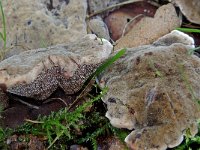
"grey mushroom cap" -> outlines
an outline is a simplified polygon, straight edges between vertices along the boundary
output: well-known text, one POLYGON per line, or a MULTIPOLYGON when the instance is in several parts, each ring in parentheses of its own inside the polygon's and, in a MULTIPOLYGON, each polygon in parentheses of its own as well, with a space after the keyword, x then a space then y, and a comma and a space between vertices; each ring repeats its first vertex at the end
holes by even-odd
POLYGON ((59 87, 60 87, 64 90, 66 94, 72 94, 78 91, 82 86, 87 79, 95 70, 99 65, 109 57, 113 47, 107 40, 97 38, 94 34, 89 34, 78 41, 71 44, 66 44, 58 45, 46 48, 27 51, 11 57, 0 62, 0 84, 3 89, 9 92, 17 95, 29 97, 37 99, 44 99, 48 97, 59 87))

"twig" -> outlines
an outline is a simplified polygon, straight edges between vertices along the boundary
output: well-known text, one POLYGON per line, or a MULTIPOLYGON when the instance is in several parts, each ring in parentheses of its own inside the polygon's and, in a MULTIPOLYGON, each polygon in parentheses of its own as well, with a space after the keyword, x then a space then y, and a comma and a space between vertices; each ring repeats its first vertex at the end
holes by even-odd
POLYGON ((18 101, 21 103, 26 105, 31 108, 38 109, 39 109, 39 107, 35 105, 33 105, 20 99, 16 97, 13 97, 12 95, 13 100, 18 101))
POLYGON ((65 104, 67 107, 68 105, 63 99, 59 98, 51 98, 47 100, 43 103, 47 103, 53 100, 59 100, 65 104))
POLYGON ((96 15, 104 12, 114 8, 129 4, 131 3, 143 1, 144 0, 130 0, 128 1, 127 1, 113 5, 103 9, 95 12, 89 15, 88 18, 92 17, 96 15))
POLYGON ((158 7, 162 6, 155 0, 147 0, 148 3, 154 6, 158 7))
POLYGON ((43 124, 45 122, 35 120, 25 119, 25 121, 32 123, 39 124, 43 124))

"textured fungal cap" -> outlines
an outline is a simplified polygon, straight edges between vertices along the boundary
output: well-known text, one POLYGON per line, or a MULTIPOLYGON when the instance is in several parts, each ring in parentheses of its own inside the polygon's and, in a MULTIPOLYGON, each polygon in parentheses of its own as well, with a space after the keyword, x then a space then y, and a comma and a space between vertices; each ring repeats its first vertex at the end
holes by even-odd
POLYGON ((199 24, 200 24, 200 1, 198 0, 168 0, 171 1, 177 5, 180 9, 183 14, 185 15, 188 20, 194 23, 199 24))
POLYGON ((106 71, 101 80, 102 86, 109 86, 109 91, 102 100, 107 104, 107 111, 106 116, 110 121, 113 126, 120 128, 134 129, 126 138, 125 140, 129 147, 135 150, 151 149, 158 150, 163 150, 169 147, 174 147, 181 143, 184 131, 189 128, 193 136, 197 133, 197 125, 196 121, 200 118, 200 112, 197 100, 200 99, 200 87, 199 83, 200 77, 200 59, 196 56, 192 56, 188 55, 188 49, 193 48, 193 39, 178 31, 173 31, 173 32, 163 37, 151 45, 149 45, 128 49, 125 55, 116 62, 114 64, 111 68, 106 71))
POLYGON ((42 49, 38 49, 25 52, 19 54, 11 57, 5 60, 0 63, 0 83, 1 87, 7 88, 7 91, 18 95, 40 99, 44 99, 51 95, 57 88, 58 86, 62 88, 67 94, 72 94, 78 91, 82 86, 85 81, 95 70, 103 61, 107 59, 110 54, 112 49, 112 45, 108 41, 103 39, 99 39, 94 35, 91 34, 86 36, 80 40, 69 45, 59 45, 42 49))
MULTIPOLYGON (((18 0, 14 2, 13 0, 7 0, 1 2, 5 11, 7 35, 7 47, 13 47, 12 51, 8 52, 7 56, 10 56, 18 52, 22 52, 23 48, 35 49, 46 46, 45 47, 62 43, 66 43, 68 44, 72 42, 76 41, 81 38, 87 34, 87 29, 85 20, 87 12, 87 0, 55 0, 51 1, 47 0, 18 0), (22 45, 25 47, 16 46, 14 45, 22 45)), ((4 42, 0 41, 1 48, 4 42)))

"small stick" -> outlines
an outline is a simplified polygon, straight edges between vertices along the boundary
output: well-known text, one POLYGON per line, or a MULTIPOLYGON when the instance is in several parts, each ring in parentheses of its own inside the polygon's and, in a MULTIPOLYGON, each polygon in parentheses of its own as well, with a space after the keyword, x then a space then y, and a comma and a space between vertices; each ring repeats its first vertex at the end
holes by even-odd
POLYGON ((65 104, 67 108, 68 105, 63 99, 59 98, 51 98, 47 100, 43 103, 47 103, 53 100, 59 100, 65 104))
POLYGON ((96 15, 104 12, 107 11, 116 7, 118 7, 132 3, 137 2, 144 1, 142 0, 130 0, 128 1, 127 1, 113 5, 103 9, 95 12, 89 15, 88 18, 92 17, 96 15))
POLYGON ((35 120, 25 119, 25 121, 32 123, 39 124, 43 124, 45 122, 35 120))
POLYGON ((39 107, 35 105, 33 105, 20 99, 16 97, 11 97, 14 99, 12 100, 19 101, 21 103, 26 105, 31 108, 38 109, 39 109, 39 107))

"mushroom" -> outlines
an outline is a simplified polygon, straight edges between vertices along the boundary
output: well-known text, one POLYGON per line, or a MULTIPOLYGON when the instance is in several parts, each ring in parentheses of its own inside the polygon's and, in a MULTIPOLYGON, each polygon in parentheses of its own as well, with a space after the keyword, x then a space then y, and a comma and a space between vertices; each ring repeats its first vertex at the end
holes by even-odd
POLYGON ((106 116, 110 121, 113 126, 120 128, 126 128, 130 130, 130 134, 126 137, 125 141, 130 148, 136 150, 146 149, 163 150, 177 146, 182 142, 185 131, 189 128, 192 135, 197 134, 197 121, 200 117, 200 111, 198 102, 200 98, 200 87, 199 83, 200 77, 200 60, 197 56, 188 54, 188 50, 194 47, 194 40, 187 35, 179 31, 172 31, 171 33, 159 39, 152 44, 128 49, 125 55, 115 62, 111 68, 106 71, 100 80, 101 86, 105 86, 109 87, 108 93, 104 96, 103 100, 107 105, 107 111, 106 116))
POLYGON ((200 24, 200 1, 198 0, 168 0, 171 1, 173 3, 174 3, 179 7, 181 11, 186 17, 189 21, 193 23, 200 24))
POLYGON ((6 91, 18 95, 32 98, 36 99, 41 100, 48 98, 58 87, 62 88, 66 94, 73 94, 79 91, 85 82, 88 78, 102 62, 108 58, 112 50, 112 46, 107 40, 98 38, 94 35, 91 34, 86 36, 80 40, 68 45, 63 44, 41 49, 32 50, 20 53, 19 55, 15 55, 1 62, 0 63, 0 87, 6 91))
MULTIPOLYGON (((6 57, 11 56, 14 54, 24 51, 28 48, 29 49, 36 49, 41 47, 45 47, 62 43, 70 43, 76 41, 81 38, 87 34, 87 28, 85 19, 87 14, 87 0, 55 0, 50 2, 49 0, 34 1, 30 0, 19 0, 14 2, 13 0, 9 0, 5 1, 2 1, 2 6, 5 11, 6 24, 7 44, 7 48, 12 49, 6 53, 6 57)), ((3 47, 3 42, 0 41, 0 46, 3 47)))

